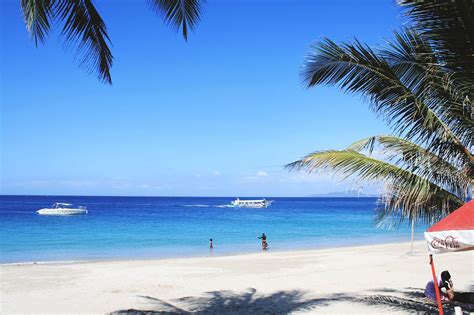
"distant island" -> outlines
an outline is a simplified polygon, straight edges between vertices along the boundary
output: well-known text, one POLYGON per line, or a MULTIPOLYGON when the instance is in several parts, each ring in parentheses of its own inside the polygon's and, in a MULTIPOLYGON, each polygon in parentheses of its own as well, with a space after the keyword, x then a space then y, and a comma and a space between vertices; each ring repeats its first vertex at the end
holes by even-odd
POLYGON ((321 197, 380 197, 379 195, 375 194, 369 194, 361 192, 354 190, 348 190, 350 191, 336 192, 332 192, 321 194, 314 194, 306 196, 308 197, 316 197, 314 198, 321 197))

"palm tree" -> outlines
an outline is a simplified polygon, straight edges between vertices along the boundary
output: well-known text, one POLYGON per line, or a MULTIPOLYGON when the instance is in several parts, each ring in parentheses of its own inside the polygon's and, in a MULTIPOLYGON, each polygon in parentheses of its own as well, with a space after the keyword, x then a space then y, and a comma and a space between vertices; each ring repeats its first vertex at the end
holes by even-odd
POLYGON ((313 46, 302 71, 302 78, 307 87, 325 84, 339 86, 344 92, 362 95, 375 113, 384 118, 393 131, 393 135, 379 135, 357 141, 343 150, 316 151, 286 166, 290 170, 313 172, 319 169, 329 169, 345 178, 349 177, 359 181, 376 181, 384 183, 383 199, 384 205, 379 213, 378 222, 388 219, 392 222, 414 221, 433 222, 453 211, 463 204, 474 184, 474 161, 473 150, 474 128, 474 5, 472 0, 432 1, 403 0, 399 2, 410 19, 410 24, 399 32, 395 32, 393 39, 384 47, 373 49, 357 41, 338 44, 327 38, 313 46), (394 216, 400 219, 393 221, 394 216))
MULTIPOLYGON (((29 33, 36 45, 45 41, 53 23, 58 21, 62 26, 62 33, 67 43, 72 45, 78 50, 80 65, 90 72, 96 72, 101 81, 111 84, 112 80, 110 72, 113 61, 113 57, 109 46, 111 42, 104 22, 94 5, 92 0, 20 0, 25 22, 29 33)), ((201 8, 206 0, 149 0, 150 7, 162 16, 164 21, 177 30, 181 29, 185 40, 187 40, 189 31, 194 29, 201 16, 201 8)))

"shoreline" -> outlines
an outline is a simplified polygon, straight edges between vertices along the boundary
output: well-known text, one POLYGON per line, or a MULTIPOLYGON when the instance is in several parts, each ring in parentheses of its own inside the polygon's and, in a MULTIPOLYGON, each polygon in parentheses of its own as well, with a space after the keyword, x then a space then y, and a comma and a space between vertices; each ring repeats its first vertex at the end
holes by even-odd
MULTIPOLYGON (((422 292, 431 275, 425 241, 416 241, 414 255, 409 254, 410 242, 320 249, 265 252, 225 256, 144 260, 121 260, 52 264, 0 265, 0 277, 1 313, 110 313, 118 311, 134 310, 164 312, 179 314, 190 312, 201 312, 214 314, 227 313, 285 313, 296 312, 300 314, 327 313, 407 313, 380 303, 363 304, 363 301, 382 295, 392 298, 416 299, 422 292)), ((473 283, 474 252, 461 252, 435 256, 437 272, 448 269, 458 290, 467 291, 473 283)))
MULTIPOLYGON (((131 258, 133 257, 121 258, 103 258, 93 259, 63 260, 30 261, 11 262, 3 263, 0 262, 0 266, 21 265, 55 265, 70 264, 93 263, 121 261, 125 262, 130 261, 157 261, 175 259, 209 258, 216 257, 223 257, 247 255, 258 254, 262 252, 260 249, 256 251, 228 252, 216 253, 212 252, 212 254, 204 255, 192 255, 194 254, 179 256, 147 257, 131 258)), ((267 253, 277 253, 313 251, 344 248, 361 247, 407 243, 408 248, 412 242, 393 239, 387 242, 353 243, 347 243, 347 245, 342 245, 338 244, 335 246, 305 247, 281 248, 273 249, 270 246, 267 253)), ((415 237, 414 242, 423 242, 422 237, 415 237)))

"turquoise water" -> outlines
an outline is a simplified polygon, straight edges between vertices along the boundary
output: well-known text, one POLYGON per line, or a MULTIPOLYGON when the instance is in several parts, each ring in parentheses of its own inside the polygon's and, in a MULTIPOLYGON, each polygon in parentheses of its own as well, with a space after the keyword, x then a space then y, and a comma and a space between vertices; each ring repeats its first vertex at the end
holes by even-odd
MULTIPOLYGON (((228 207, 233 198, 189 197, 116 197, 0 196, 0 263, 43 261, 63 261, 97 259, 125 259, 200 256, 255 252, 260 251, 260 241, 256 238, 263 232, 267 233, 270 250, 302 249, 391 242, 410 239, 410 227, 403 226, 393 231, 377 229, 374 224, 376 198, 268 198, 275 201, 268 209, 249 209, 228 207), (40 216, 34 211, 49 206, 55 202, 67 202, 88 207, 89 214, 78 216, 40 216), (208 247, 209 238, 213 238, 215 247, 212 253, 208 247)), ((416 238, 422 238, 423 227, 417 227, 416 238)))

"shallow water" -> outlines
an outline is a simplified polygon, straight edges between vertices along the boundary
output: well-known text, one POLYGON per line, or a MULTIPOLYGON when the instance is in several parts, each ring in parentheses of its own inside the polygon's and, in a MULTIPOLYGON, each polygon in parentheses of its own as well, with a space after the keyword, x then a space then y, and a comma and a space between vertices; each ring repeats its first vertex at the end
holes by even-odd
MULTIPOLYGON (((63 261, 97 259, 129 259, 219 255, 260 251, 260 241, 256 238, 263 232, 267 233, 270 250, 302 249, 391 242, 410 239, 410 230, 407 225, 391 231, 376 228, 374 224, 376 198, 267 198, 275 201, 268 209, 250 209, 229 207, 233 198, 209 197, 113 197, 43 196, 0 196, 0 263, 43 261, 63 261), (77 216, 40 216, 34 211, 49 206, 55 202, 65 202, 88 207, 89 214, 77 216), (209 238, 214 238, 214 251, 209 252, 209 238)), ((421 239, 424 226, 416 229, 416 237, 421 239)))

